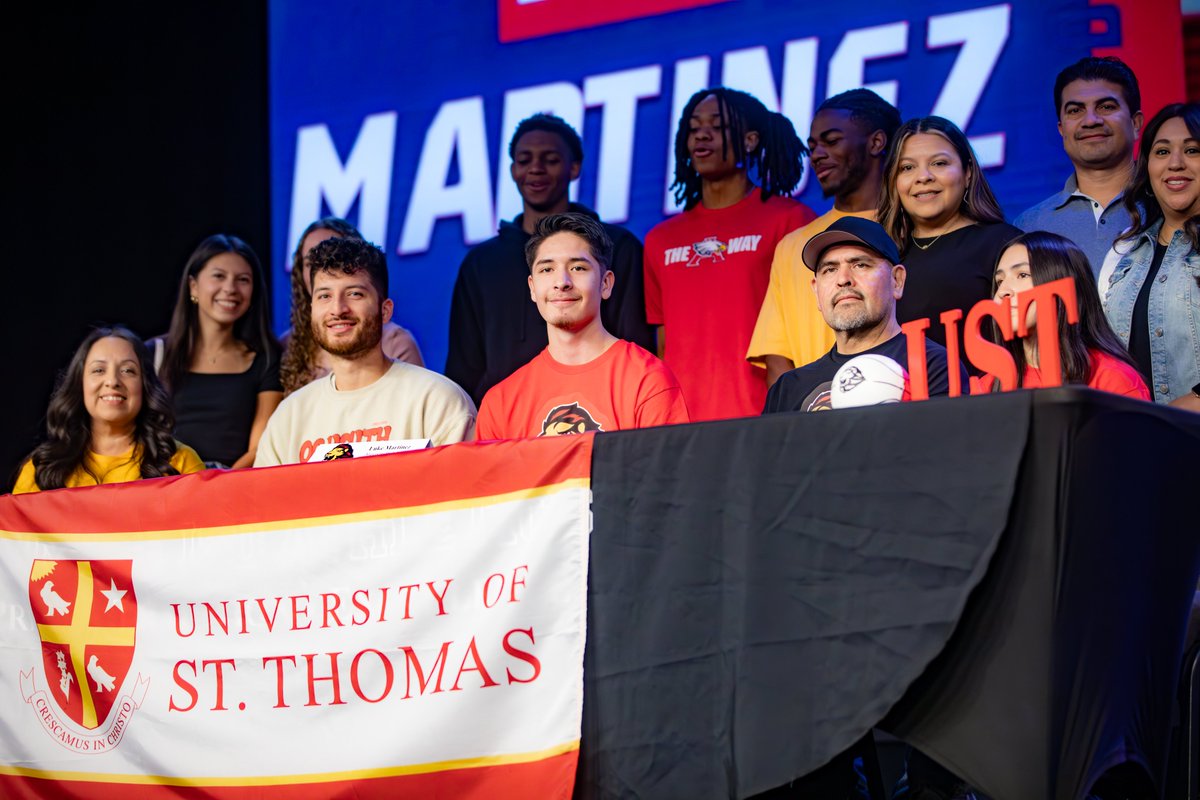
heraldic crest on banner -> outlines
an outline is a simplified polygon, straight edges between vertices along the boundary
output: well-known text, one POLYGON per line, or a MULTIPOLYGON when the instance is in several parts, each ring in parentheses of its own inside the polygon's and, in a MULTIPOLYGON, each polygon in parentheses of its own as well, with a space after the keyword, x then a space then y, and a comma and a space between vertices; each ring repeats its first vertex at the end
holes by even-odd
POLYGON ((47 688, 39 690, 32 671, 22 674, 22 694, 40 716, 44 729, 70 749, 95 752, 106 748, 92 740, 110 738, 110 746, 119 742, 125 725, 144 697, 148 682, 139 680, 131 695, 119 695, 134 658, 136 639, 137 605, 132 578, 132 560, 57 560, 37 559, 32 562, 28 588, 30 605, 41 643, 42 666, 47 688), (73 735, 63 726, 60 714, 84 730, 100 736, 73 735))

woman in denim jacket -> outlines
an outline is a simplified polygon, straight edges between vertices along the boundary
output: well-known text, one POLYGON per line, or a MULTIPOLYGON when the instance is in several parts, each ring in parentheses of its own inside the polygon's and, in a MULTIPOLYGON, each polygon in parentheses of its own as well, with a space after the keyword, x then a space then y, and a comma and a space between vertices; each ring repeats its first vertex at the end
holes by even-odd
POLYGON ((1134 223, 1114 245, 1120 257, 1111 275, 1104 306, 1109 320, 1145 376, 1156 401, 1200 410, 1200 271, 1200 103, 1169 104, 1150 121, 1143 132, 1136 169, 1123 197, 1134 223))

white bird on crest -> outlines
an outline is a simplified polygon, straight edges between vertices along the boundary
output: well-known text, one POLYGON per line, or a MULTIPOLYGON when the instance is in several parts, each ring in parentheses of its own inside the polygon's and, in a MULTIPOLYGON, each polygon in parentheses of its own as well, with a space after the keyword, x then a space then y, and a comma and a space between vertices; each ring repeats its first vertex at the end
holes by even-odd
POLYGON ((104 690, 113 691, 114 688, 115 678, 103 670, 98 663, 98 659, 96 655, 91 655, 87 665, 87 672, 96 685, 95 693, 102 693, 104 690))
POLYGON ((47 616, 53 616, 57 614, 64 616, 69 612, 69 601, 65 600, 53 590, 54 583, 47 580, 40 591, 40 595, 46 606, 47 610, 46 612, 47 616))

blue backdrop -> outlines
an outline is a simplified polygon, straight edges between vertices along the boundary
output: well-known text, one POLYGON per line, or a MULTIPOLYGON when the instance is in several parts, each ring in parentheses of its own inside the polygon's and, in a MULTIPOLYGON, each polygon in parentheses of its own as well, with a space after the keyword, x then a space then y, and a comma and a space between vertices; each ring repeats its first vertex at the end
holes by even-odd
MULTIPOLYGON (((916 3, 858 0, 843 14, 814 13, 811 4, 742 0, 673 0, 672 5, 696 7, 638 18, 655 4, 611 0, 607 13, 635 18, 571 29, 570 0, 442 0, 436 3, 363 2, 336 4, 314 0, 274 0, 270 7, 270 85, 274 315, 282 329, 289 318, 286 271, 300 231, 320 214, 345 215, 389 254, 396 321, 415 332, 431 368, 440 370, 445 361, 449 298, 459 263, 470 245, 494 235, 497 221, 520 213, 520 203, 508 175, 507 141, 518 120, 547 109, 578 125, 585 143, 584 169, 572 196, 641 236, 669 211, 670 148, 679 110, 693 90, 720 83, 747 90, 790 117, 804 139, 816 104, 833 93, 864 84, 898 105, 904 118, 936 113, 952 118, 970 135, 1009 217, 1061 187, 1070 169, 1057 134, 1051 92, 1057 70, 1097 48, 1119 46, 1121 23, 1115 6, 1089 6, 1087 0, 1016 0, 1006 4, 952 0, 916 3)), ((820 213, 830 206, 807 173, 800 198, 820 213)))

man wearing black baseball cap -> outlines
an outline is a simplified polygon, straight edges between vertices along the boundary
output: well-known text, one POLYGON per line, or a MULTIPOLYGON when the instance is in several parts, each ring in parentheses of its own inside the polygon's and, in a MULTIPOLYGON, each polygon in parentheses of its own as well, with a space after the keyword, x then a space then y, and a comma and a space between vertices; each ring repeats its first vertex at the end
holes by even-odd
MULTIPOLYGON (((836 371, 853 357, 868 354, 887 356, 908 370, 907 341, 895 316, 896 301, 902 296, 906 275, 895 244, 878 223, 859 217, 845 217, 834 222, 823 232, 811 238, 802 250, 802 261, 814 274, 812 284, 823 319, 834 330, 836 343, 830 351, 816 361, 783 374, 769 392, 763 413, 828 409, 831 384, 836 371)), ((946 349, 926 339, 926 352, 929 396, 946 395, 949 389, 946 349)), ((967 373, 962 370, 962 386, 967 385, 967 373)))

